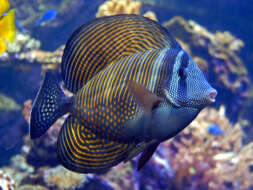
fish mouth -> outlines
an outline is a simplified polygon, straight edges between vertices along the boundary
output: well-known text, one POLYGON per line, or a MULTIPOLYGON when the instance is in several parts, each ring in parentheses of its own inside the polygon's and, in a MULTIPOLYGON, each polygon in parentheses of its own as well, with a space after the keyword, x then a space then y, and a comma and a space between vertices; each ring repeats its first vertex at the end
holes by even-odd
POLYGON ((185 102, 178 100, 177 100, 171 96, 167 88, 164 89, 164 94, 166 98, 166 100, 174 106, 177 107, 181 107, 183 106, 188 107, 192 107, 197 108, 202 107, 208 104, 213 103, 216 101, 217 91, 215 89, 211 89, 207 94, 205 98, 201 99, 189 99, 185 102))
POLYGON ((215 99, 217 95, 217 92, 214 88, 208 95, 207 97, 207 101, 210 105, 210 103, 213 103, 217 100, 215 99))

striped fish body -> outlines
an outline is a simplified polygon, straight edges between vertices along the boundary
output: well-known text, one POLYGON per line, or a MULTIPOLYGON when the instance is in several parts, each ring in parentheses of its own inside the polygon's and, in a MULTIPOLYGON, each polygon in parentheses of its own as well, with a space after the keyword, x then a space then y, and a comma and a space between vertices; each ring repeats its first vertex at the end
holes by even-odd
POLYGON ((63 80, 68 90, 75 93, 80 89, 94 76, 108 65, 118 60, 123 57, 148 50, 156 49, 169 48, 180 49, 180 47, 176 41, 170 35, 165 28, 164 28, 156 22, 144 17, 136 15, 114 15, 116 16, 105 17, 96 19, 82 26, 74 32, 68 41, 65 48, 61 66, 63 80))
POLYGON ((126 122, 135 118, 137 114, 140 114, 141 110, 136 103, 131 94, 127 86, 127 81, 133 81, 141 85, 152 92, 158 95, 161 94, 161 86, 167 77, 174 58, 176 57, 178 50, 173 50, 163 49, 161 50, 150 50, 130 56, 128 56, 110 65, 92 79, 76 94, 74 107, 77 118, 80 118, 80 122, 87 124, 90 130, 104 138, 117 140, 118 132, 124 127, 126 122))
POLYGON ((59 157, 64 166, 72 170, 86 173, 98 171, 111 167, 126 159, 129 153, 135 148, 137 143, 129 141, 121 141, 119 134, 122 129, 127 126, 127 122, 135 119, 136 115, 140 114, 141 109, 136 103, 127 87, 127 81, 134 81, 144 86, 151 91, 159 94, 161 84, 168 74, 171 58, 177 54, 176 50, 162 49, 164 50, 150 50, 125 57, 118 61, 110 65, 100 72, 94 77, 82 88, 78 91, 75 97, 73 111, 66 123, 69 123, 63 126, 58 142, 59 157))

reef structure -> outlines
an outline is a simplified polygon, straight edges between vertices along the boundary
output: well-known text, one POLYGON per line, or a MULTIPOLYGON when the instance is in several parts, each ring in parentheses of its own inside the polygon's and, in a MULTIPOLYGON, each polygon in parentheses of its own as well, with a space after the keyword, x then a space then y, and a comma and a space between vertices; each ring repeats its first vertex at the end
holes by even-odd
POLYGON ((2 171, 0 169, 0 189, 3 190, 14 190, 15 188, 15 184, 14 180, 7 175, 2 171))
POLYGON ((211 108, 203 110, 193 122, 182 132, 173 139, 162 144, 158 152, 158 154, 166 160, 170 160, 170 165, 174 173, 172 180, 173 185, 175 189, 194 189, 223 190, 228 190, 232 189, 241 190, 247 190, 253 187, 253 174, 251 170, 253 163, 253 142, 245 145, 243 143, 243 138, 244 134, 239 123, 232 125, 225 115, 225 107, 221 106, 218 110, 211 108), (219 135, 213 135, 208 132, 208 128, 214 124, 219 126, 224 133, 219 135))

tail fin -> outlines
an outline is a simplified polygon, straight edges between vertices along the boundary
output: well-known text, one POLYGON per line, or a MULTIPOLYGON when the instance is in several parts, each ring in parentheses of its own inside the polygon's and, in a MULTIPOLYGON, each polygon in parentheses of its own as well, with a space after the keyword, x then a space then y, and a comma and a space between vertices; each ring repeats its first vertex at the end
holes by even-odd
POLYGON ((66 97, 59 85, 59 81, 58 80, 51 71, 47 71, 43 83, 35 99, 32 107, 30 125, 30 137, 33 139, 39 137, 45 133, 48 129, 59 117, 72 110, 73 101, 73 97, 66 97))

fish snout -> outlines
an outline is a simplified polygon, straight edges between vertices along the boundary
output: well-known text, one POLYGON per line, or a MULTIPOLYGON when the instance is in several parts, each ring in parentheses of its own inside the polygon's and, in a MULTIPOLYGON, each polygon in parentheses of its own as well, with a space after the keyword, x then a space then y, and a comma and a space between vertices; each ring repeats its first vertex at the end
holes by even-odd
POLYGON ((210 105, 210 103, 214 103, 215 101, 215 99, 217 95, 217 90, 213 89, 211 89, 208 94, 206 98, 207 98, 207 101, 210 105))

